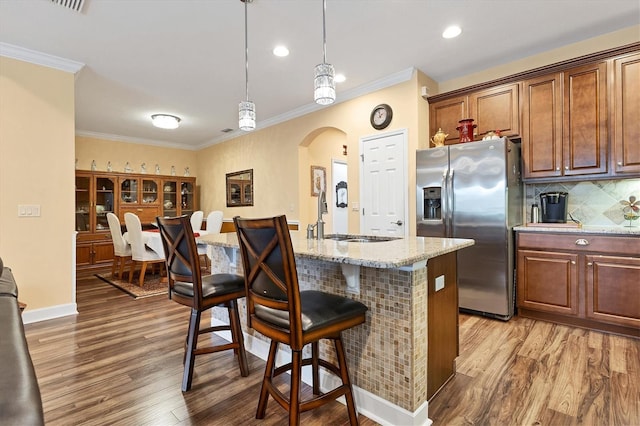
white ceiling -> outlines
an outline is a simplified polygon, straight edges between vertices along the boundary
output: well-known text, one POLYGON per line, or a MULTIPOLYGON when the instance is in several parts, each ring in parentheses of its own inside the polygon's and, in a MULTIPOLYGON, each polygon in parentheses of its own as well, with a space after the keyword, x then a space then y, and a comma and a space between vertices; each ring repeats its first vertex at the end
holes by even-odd
MULTIPOLYGON (((245 97, 244 52, 244 4, 239 0, 86 0, 81 14, 47 0, 0 0, 0 42, 86 64, 76 77, 76 132, 191 149, 198 149, 237 134, 237 104, 245 97), (149 115, 160 112, 176 114, 183 120, 178 130, 160 130, 151 126, 149 115), (224 128, 232 128, 236 133, 221 133, 224 128)), ((348 78, 337 87, 338 102, 389 80, 407 70, 415 67, 437 81, 444 81, 640 23, 640 0, 326 0, 327 61, 348 78), (440 37, 443 28, 454 23, 463 26, 463 35, 449 41, 440 37)), ((256 105, 258 127, 320 108, 313 103, 313 67, 322 60, 322 0, 255 0, 249 6, 249 93, 256 105), (291 53, 287 58, 277 58, 270 53, 274 45, 286 43, 291 53)))

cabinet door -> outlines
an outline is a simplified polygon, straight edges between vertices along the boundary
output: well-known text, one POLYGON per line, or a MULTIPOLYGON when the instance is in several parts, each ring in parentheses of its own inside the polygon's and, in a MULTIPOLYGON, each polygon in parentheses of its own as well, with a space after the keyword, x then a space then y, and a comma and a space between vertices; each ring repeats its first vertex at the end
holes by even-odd
POLYGON ((93 243, 93 264, 107 263, 110 264, 112 263, 114 256, 114 248, 111 239, 105 239, 105 241, 93 243))
POLYGON ((162 183, 162 211, 164 217, 173 217, 178 216, 177 212, 179 207, 180 201, 178 197, 178 191, 179 185, 177 179, 165 180, 162 183))
POLYGON ((577 268, 577 254, 529 250, 518 250, 517 269, 518 276, 517 293, 518 307, 539 311, 575 315, 579 314, 578 301, 577 268))
POLYGON ((473 118, 477 126, 475 132, 480 138, 490 131, 494 131, 499 130, 503 136, 516 136, 520 134, 519 99, 519 83, 514 83, 476 92, 469 95, 469 118, 473 118))
POLYGON ((136 178, 120 178, 120 205, 125 206, 128 204, 138 204, 138 192, 139 180, 136 178))
POLYGON ((616 174, 633 173, 640 173, 640 62, 640 53, 620 57, 613 61, 614 73, 613 128, 614 158, 614 169, 616 174))
POLYGON ((93 189, 92 184, 92 176, 89 174, 76 173, 75 180, 75 230, 81 233, 87 233, 92 232, 93 229, 91 220, 92 216, 91 214, 93 202, 92 193, 93 189))
POLYGON ((150 224, 156 222, 156 218, 161 214, 160 206, 125 206, 120 208, 120 220, 123 225, 125 222, 124 217, 125 213, 130 212, 136 214, 139 218, 142 225, 150 224))
POLYGON ((158 204, 160 200, 159 195, 159 187, 160 183, 159 180, 154 179, 150 178, 142 178, 141 194, 139 198, 143 204, 158 204))
POLYGON ((523 93, 522 145, 523 173, 523 178, 534 178, 562 176, 562 104, 563 100, 562 83, 562 75, 558 73, 525 81, 523 93))
POLYGON ((95 231, 107 233, 109 229, 108 221, 106 217, 107 213, 116 211, 115 203, 117 201, 115 197, 116 189, 116 179, 111 177, 96 176, 94 183, 94 194, 95 204, 94 215, 95 231))
POLYGON ((193 213, 195 209, 195 186, 193 181, 181 181, 180 186, 181 190, 180 191, 181 200, 180 207, 180 215, 189 215, 193 213))
POLYGON ((596 63, 574 68, 564 72, 564 103, 563 126, 563 172, 565 176, 592 174, 607 174, 607 152, 608 148, 607 131, 607 94, 606 61, 596 63))
POLYGON ((589 255, 585 257, 587 262, 586 275, 586 316, 599 321, 640 328, 640 257, 624 257, 589 255))
POLYGON ((76 266, 88 266, 92 264, 92 242, 76 242, 76 266))
POLYGON ((431 132, 429 136, 433 136, 440 128, 445 133, 449 135, 445 141, 446 145, 459 143, 459 132, 455 129, 459 126, 458 122, 463 119, 468 118, 468 98, 464 96, 447 99, 430 104, 430 115, 429 120, 431 132))

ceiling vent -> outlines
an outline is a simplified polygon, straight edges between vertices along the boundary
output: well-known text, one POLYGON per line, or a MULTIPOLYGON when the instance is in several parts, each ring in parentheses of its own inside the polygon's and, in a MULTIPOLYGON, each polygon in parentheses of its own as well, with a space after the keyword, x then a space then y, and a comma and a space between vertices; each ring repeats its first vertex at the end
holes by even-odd
POLYGON ((81 12, 85 2, 85 0, 50 0, 54 3, 65 7, 73 10, 77 12, 81 12))

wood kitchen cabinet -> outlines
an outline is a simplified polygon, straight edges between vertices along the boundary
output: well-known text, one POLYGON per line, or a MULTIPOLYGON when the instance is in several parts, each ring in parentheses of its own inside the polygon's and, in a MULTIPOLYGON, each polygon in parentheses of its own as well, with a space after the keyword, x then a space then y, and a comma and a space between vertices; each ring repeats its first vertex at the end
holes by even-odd
POLYGON ((445 141, 446 145, 459 143, 459 133, 456 129, 460 120, 473 117, 475 126, 473 139, 478 140, 489 131, 499 130, 503 136, 517 136, 520 132, 519 96, 520 90, 520 83, 511 83, 477 91, 461 96, 448 97, 430 103, 430 134, 433 135, 440 129, 449 135, 445 141))
POLYGON ((183 215, 191 215, 196 209, 196 187, 194 178, 181 178, 173 177, 162 179, 162 216, 167 216, 171 217, 183 215))
POLYGON ((633 336, 640 337, 640 239, 636 236, 618 236, 571 233, 517 232, 517 301, 518 315, 523 316, 633 336))
POLYGON ((613 147, 613 169, 616 175, 623 175, 631 173, 640 174, 640 53, 625 55, 613 59, 614 81, 613 101, 611 118, 613 129, 612 133, 613 147))
POLYGON ((524 82, 523 107, 522 153, 524 161, 523 177, 527 179, 592 175, 606 175, 608 171, 607 88, 607 61, 598 62, 569 69, 562 72, 534 78, 524 82))

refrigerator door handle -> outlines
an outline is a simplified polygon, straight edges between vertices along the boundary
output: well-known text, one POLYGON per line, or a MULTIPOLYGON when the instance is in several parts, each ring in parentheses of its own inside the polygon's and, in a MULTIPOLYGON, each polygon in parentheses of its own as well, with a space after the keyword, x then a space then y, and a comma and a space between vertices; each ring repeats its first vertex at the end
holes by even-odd
POLYGON ((443 172, 441 185, 442 191, 442 200, 441 204, 442 214, 442 220, 444 228, 444 237, 448 237, 449 235, 448 221, 449 207, 448 201, 449 193, 447 186, 449 170, 447 167, 443 172))
POLYGON ((447 237, 453 237, 453 232, 454 210, 454 194, 453 187, 454 173, 454 169, 450 168, 448 173, 447 180, 447 199, 448 205, 447 209, 448 221, 448 227, 447 237))

